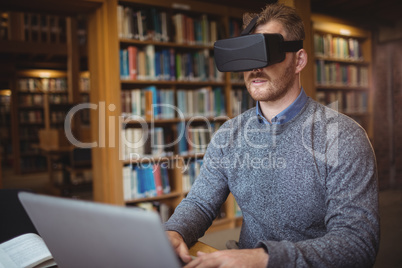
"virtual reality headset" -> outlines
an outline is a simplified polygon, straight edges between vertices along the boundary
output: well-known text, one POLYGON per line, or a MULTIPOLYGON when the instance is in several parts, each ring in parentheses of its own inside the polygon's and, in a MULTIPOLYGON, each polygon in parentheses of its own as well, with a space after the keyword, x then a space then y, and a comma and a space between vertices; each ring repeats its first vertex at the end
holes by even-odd
POLYGON ((250 34, 257 21, 258 17, 255 17, 244 30, 239 37, 230 38, 216 41, 214 45, 214 52, 215 62, 218 70, 222 72, 232 72, 249 71, 255 69, 261 68, 281 62, 286 58, 286 52, 296 52, 303 48, 303 40, 293 41, 284 41, 282 34, 250 34))

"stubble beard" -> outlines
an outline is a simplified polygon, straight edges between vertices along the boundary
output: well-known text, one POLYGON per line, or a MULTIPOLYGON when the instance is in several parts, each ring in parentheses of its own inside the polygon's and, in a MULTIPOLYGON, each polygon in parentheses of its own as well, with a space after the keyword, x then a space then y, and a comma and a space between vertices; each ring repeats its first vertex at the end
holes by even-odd
POLYGON ((278 78, 273 79, 267 76, 262 72, 257 72, 250 75, 246 84, 249 93, 254 100, 264 102, 271 102, 276 101, 284 97, 289 91, 294 83, 296 78, 294 74, 295 72, 295 64, 292 60, 291 62, 282 73, 278 78), (257 78, 267 79, 267 84, 262 87, 252 87, 251 81, 257 78))

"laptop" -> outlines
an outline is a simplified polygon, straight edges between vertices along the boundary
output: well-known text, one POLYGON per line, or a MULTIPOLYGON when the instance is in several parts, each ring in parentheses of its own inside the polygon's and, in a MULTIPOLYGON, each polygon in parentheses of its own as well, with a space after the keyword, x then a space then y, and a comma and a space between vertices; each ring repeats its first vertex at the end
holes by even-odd
POLYGON ((48 196, 24 192, 19 192, 19 199, 36 228, 48 247, 59 267, 63 268, 92 267, 102 268, 119 267, 153 267, 157 268, 164 267, 178 268, 182 266, 171 245, 164 231, 159 215, 154 212, 146 211, 136 208, 123 207, 79 200, 48 196))

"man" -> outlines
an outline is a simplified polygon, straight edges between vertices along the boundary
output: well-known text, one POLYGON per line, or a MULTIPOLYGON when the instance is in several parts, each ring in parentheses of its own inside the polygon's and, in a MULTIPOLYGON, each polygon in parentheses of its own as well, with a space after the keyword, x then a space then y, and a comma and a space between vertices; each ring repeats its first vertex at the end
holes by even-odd
MULTIPOLYGON (((300 84, 299 76, 307 62, 307 54, 303 48, 295 52, 287 53, 284 61, 262 68, 244 72, 244 80, 250 94, 257 102, 256 107, 225 123, 214 136, 207 150, 200 174, 187 197, 183 200, 165 226, 168 235, 177 253, 186 263, 188 267, 372 267, 378 250, 379 236, 378 192, 375 158, 371 146, 363 129, 348 117, 321 105, 306 96, 300 84), (228 250, 207 254, 199 253, 197 258, 191 261, 187 248, 203 236, 230 192, 234 195, 243 213, 243 222, 239 242, 239 250, 228 250)), ((301 19, 292 8, 277 4, 269 5, 260 13, 253 33, 279 33, 287 40, 304 40, 304 29, 301 19)), ((249 15, 243 20, 246 26, 254 16, 249 15)))

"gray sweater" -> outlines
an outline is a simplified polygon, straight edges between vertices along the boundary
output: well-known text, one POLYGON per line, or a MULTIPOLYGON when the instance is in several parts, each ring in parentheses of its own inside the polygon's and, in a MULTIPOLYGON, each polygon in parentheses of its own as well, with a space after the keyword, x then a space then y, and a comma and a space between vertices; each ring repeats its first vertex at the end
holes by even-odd
POLYGON ((243 222, 239 242, 240 248, 264 247, 270 255, 268 267, 373 267, 379 245, 379 224, 377 174, 374 153, 364 130, 351 119, 310 99, 309 99, 298 115, 288 122, 280 125, 266 125, 259 122, 254 108, 227 122, 217 131, 208 147, 200 174, 187 197, 179 205, 165 226, 166 230, 174 230, 180 233, 189 246, 203 235, 217 215, 229 192, 233 194, 243 212, 243 222))

